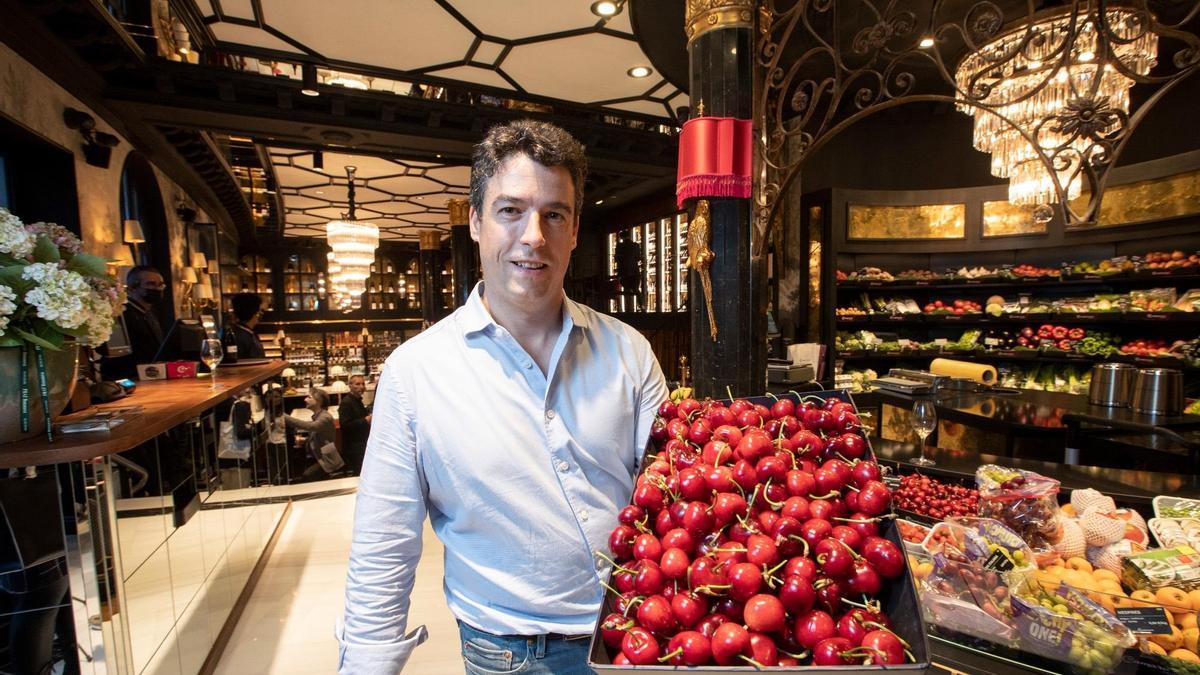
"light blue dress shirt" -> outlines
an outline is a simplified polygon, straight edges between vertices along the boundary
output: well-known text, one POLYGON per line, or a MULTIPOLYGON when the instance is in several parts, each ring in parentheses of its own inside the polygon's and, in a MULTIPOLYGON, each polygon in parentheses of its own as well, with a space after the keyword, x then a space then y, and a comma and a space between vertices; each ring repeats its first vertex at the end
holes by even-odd
POLYGON ((592 553, 605 548, 618 511, 630 500, 634 477, 658 405, 668 396, 663 374, 645 337, 626 324, 563 297, 563 325, 545 375, 507 330, 495 323, 482 303, 480 283, 463 307, 396 350, 385 363, 375 400, 373 423, 359 485, 347 582, 344 624, 339 629, 341 674, 396 674, 427 635, 424 625, 405 635, 426 513, 445 548, 444 588, 451 613, 468 624, 494 634, 588 633, 592 630, 603 595, 599 575, 605 568, 592 553))

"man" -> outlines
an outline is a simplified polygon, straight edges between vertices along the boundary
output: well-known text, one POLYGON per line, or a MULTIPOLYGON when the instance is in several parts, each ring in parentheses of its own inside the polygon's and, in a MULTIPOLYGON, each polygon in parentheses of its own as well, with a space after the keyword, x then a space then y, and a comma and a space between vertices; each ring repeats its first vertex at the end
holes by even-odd
POLYGON ((165 335, 153 308, 163 299, 165 286, 163 277, 157 269, 151 266, 139 265, 131 268, 126 275, 127 295, 123 316, 131 351, 129 355, 105 360, 101 367, 104 377, 110 380, 137 377, 136 364, 153 363, 165 335))
POLYGON ((260 359, 265 357, 265 352, 260 339, 254 331, 262 315, 261 307, 262 299, 259 295, 252 293, 239 293, 232 296, 231 301, 232 309, 237 322, 233 327, 236 341, 239 359, 260 359))
POLYGON ((587 640, 599 612, 605 566, 592 552, 605 549, 618 510, 628 502, 656 408, 669 392, 647 341, 633 328, 565 298, 562 282, 577 239, 586 167, 583 147, 563 130, 546 123, 522 120, 493 128, 475 151, 471 184, 470 231, 480 250, 482 278, 463 307, 396 350, 386 361, 373 408, 380 420, 372 429, 359 487, 347 585, 340 673, 396 674, 428 633, 422 625, 406 635, 410 594, 421 549, 425 514, 445 547, 444 582, 449 607, 458 619, 466 672, 586 673, 587 640))
POLYGON ((630 306, 625 309, 636 312, 641 303, 641 272, 642 250, 640 245, 630 239, 628 231, 622 231, 619 236, 619 240, 615 248, 614 255, 618 280, 621 286, 622 296, 631 298, 630 306))
POLYGON ((338 408, 340 426, 343 438, 343 457, 348 469, 356 475, 361 473, 363 458, 370 430, 372 416, 363 402, 363 397, 366 387, 364 375, 355 374, 348 379, 349 393, 342 396, 338 408))

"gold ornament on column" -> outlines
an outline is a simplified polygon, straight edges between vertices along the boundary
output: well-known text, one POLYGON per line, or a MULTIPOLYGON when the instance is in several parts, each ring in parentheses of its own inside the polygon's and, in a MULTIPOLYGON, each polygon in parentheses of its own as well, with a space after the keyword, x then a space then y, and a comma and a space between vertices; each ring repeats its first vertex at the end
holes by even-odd
POLYGON ((711 235, 711 222, 710 205, 708 200, 701 199, 696 202, 695 214, 690 222, 687 235, 688 267, 697 272, 702 284, 710 328, 711 339, 715 342, 718 334, 712 303, 712 286, 710 268, 716 254, 710 249, 711 235))
POLYGON ((685 30, 689 43, 708 31, 721 28, 752 27, 756 0, 686 0, 685 13, 685 30))
POLYGON ((440 250, 441 246, 441 232, 437 230, 423 230, 419 232, 419 249, 422 251, 433 251, 440 250))
POLYGON ((449 199, 446 203, 448 211, 448 224, 452 226, 459 225, 467 225, 469 220, 469 201, 466 199, 449 199))

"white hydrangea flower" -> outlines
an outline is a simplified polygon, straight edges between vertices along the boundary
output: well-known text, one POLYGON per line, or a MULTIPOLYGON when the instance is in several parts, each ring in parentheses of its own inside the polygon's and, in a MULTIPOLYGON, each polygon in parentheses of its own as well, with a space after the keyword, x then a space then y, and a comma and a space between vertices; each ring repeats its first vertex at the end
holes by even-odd
POLYGON ((113 308, 108 299, 101 294, 93 291, 86 297, 84 312, 86 319, 83 325, 87 334, 79 339, 82 343, 91 346, 97 346, 107 341, 111 335, 114 324, 113 308))
POLYGON ((23 278, 37 283, 36 287, 26 293, 24 300, 36 308, 38 317, 55 323, 64 329, 74 329, 84 324, 89 318, 88 313, 84 312, 84 302, 92 293, 85 277, 77 273, 60 268, 57 263, 36 263, 26 266, 22 274, 23 278))
POLYGON ((17 298, 16 293, 9 287, 5 285, 0 285, 0 333, 6 330, 9 323, 11 314, 15 311, 17 307, 15 301, 17 298))
POLYGON ((0 208, 0 252, 7 253, 18 258, 24 258, 32 254, 36 241, 36 236, 26 230, 24 225, 19 219, 4 208, 0 208))

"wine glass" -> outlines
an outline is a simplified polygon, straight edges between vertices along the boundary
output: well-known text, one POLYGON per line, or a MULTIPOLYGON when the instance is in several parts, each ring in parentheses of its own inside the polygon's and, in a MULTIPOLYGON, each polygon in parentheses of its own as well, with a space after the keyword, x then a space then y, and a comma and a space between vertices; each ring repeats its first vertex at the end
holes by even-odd
POLYGON ((216 339, 205 339, 201 346, 201 359, 208 367, 210 371, 211 383, 211 389, 216 389, 216 372, 218 365, 223 357, 223 352, 221 342, 216 339))
POLYGON ((933 400, 916 400, 912 408, 911 423, 914 429, 920 437, 921 443, 920 455, 911 461, 914 465, 925 466, 933 466, 935 462, 925 457, 926 440, 936 427, 937 423, 937 418, 935 404, 933 400))

